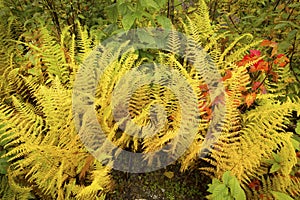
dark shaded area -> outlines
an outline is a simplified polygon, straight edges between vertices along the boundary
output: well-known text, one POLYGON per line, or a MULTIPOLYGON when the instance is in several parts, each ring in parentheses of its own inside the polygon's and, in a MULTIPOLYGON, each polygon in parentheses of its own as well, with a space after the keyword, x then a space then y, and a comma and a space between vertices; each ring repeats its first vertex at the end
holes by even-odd
POLYGON ((112 177, 115 181, 115 185, 114 192, 106 195, 106 200, 152 200, 176 200, 186 199, 189 200, 202 200, 206 199, 205 196, 209 194, 207 191, 208 185, 211 181, 210 177, 202 173, 197 169, 190 170, 185 172, 180 172, 180 169, 178 165, 171 165, 164 169, 163 169, 148 173, 137 174, 133 174, 112 170, 112 177), (165 172, 173 172, 174 175, 171 179, 164 175, 165 172))

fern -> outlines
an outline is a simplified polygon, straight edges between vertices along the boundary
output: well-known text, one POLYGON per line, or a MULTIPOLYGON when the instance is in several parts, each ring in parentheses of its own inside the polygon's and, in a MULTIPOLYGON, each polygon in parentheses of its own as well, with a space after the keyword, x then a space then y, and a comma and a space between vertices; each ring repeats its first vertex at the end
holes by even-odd
MULTIPOLYGON (((214 177, 221 178, 225 171, 230 171, 237 177, 244 188, 246 189, 251 180, 256 179, 261 180, 265 177, 273 176, 268 172, 272 166, 265 161, 272 158, 272 152, 277 152, 282 159, 280 168, 276 175, 286 177, 286 184, 297 183, 291 179, 289 175, 293 167, 296 163, 295 150, 292 144, 291 139, 292 133, 286 131, 287 129, 286 125, 291 117, 293 112, 299 112, 299 98, 288 98, 285 89, 288 85, 287 81, 291 76, 287 68, 275 68, 278 78, 276 84, 269 79, 267 83, 268 84, 269 94, 258 95, 256 101, 256 105, 252 108, 245 112, 241 112, 241 108, 245 101, 244 92, 250 90, 251 77, 249 76, 247 68, 254 63, 249 63, 243 66, 236 66, 236 62, 243 56, 248 49, 259 44, 260 41, 253 41, 242 39, 248 36, 250 40, 252 35, 246 34, 241 36, 228 45, 223 51, 217 41, 228 34, 227 32, 223 33, 219 36, 217 29, 209 28, 214 34, 209 37, 213 39, 206 40, 207 35, 197 27, 201 26, 203 21, 208 19, 202 16, 198 24, 193 20, 189 20, 190 26, 186 26, 187 31, 195 41, 204 46, 215 62, 220 74, 225 74, 226 70, 230 70, 231 76, 224 81, 225 93, 222 98, 226 108, 223 120, 219 121, 220 129, 215 129, 213 133, 216 137, 207 144, 213 144, 209 156, 203 159, 210 163, 211 167, 202 168, 203 171, 210 173, 214 177)), ((188 151, 187 159, 183 159, 182 164, 184 170, 189 166, 188 162, 193 162, 205 143, 199 136, 192 146, 192 148, 199 152, 188 151)), ((270 198, 275 196, 270 191, 280 191, 295 196, 299 190, 295 189, 293 194, 284 189, 279 190, 275 185, 264 183, 264 187, 268 187, 268 194, 270 198)), ((261 75, 261 81, 265 78, 261 75)), ((206 140, 210 137, 206 134, 206 140)), ((252 195, 248 197, 252 200, 252 195)), ((299 188, 296 184, 295 188, 299 188)))
POLYGON ((261 177, 260 180, 261 180, 257 188, 252 190, 248 189, 246 190, 247 192, 247 196, 252 199, 262 199, 266 198, 275 199, 274 192, 279 192, 285 194, 291 198, 292 199, 299 199, 299 178, 287 176, 279 175, 275 175, 273 176, 261 177))
POLYGON ((294 113, 300 113, 300 100, 296 97, 286 97, 285 89, 289 82, 290 72, 284 68, 273 69, 278 75, 278 83, 274 84, 269 77, 265 78, 263 74, 258 74, 258 80, 265 80, 269 93, 257 95, 254 106, 245 109, 245 94, 251 90, 251 78, 247 69, 257 61, 250 62, 242 66, 236 64, 249 48, 256 46, 261 41, 254 41, 252 35, 248 34, 241 35, 225 46, 220 42, 231 33, 223 32, 211 24, 206 6, 203 0, 199 4, 199 10, 184 23, 185 32, 190 37, 184 42, 174 31, 169 34, 166 51, 151 51, 155 61, 151 65, 133 48, 129 48, 129 41, 121 44, 115 48, 100 45, 93 49, 94 42, 86 29, 79 24, 79 34, 69 36, 68 26, 63 31, 59 42, 46 27, 35 30, 28 35, 24 34, 25 41, 15 40, 29 50, 19 64, 11 53, 5 55, 4 64, 9 63, 9 70, 1 72, 0 87, 4 88, 0 103, 0 139, 4 146, 9 163, 6 180, 11 184, 0 191, 7 198, 26 199, 33 195, 42 199, 104 199, 105 193, 113 186, 109 176, 110 168, 98 161, 106 162, 108 166, 116 166, 124 163, 115 159, 122 156, 122 149, 143 154, 143 162, 138 164, 145 167, 152 165, 163 166, 159 154, 162 148, 170 161, 174 157, 181 156, 179 160, 182 171, 192 167, 200 156, 211 165, 201 170, 216 178, 220 179, 226 171, 231 171, 247 194, 248 198, 258 199, 261 194, 272 199, 279 191, 296 198, 299 193, 299 179, 289 175, 296 162, 295 151, 291 139, 292 133, 287 130, 286 124, 294 113), (280 167, 277 171, 272 171, 272 164, 268 161, 273 159, 274 154, 281 156, 280 167), (262 185, 259 190, 248 188, 253 179, 258 179, 262 185), (25 39, 34 35, 34 40, 30 43, 25 39), (179 81, 183 78, 189 87, 179 81), (231 77, 224 77, 227 72, 231 73, 231 77), (186 55, 176 55, 184 51, 186 55), (207 87, 204 92, 200 87, 207 87), (148 74, 144 71, 153 72, 148 74))
MULTIPOLYGON (((36 32, 42 35, 39 40, 29 46, 37 55, 36 59, 42 58, 47 71, 45 75, 42 71, 36 74, 22 74, 20 69, 14 69, 9 72, 7 77, 3 77, 3 81, 8 82, 8 86, 5 90, 7 95, 2 100, 0 106, 1 130, 0 140, 5 144, 5 148, 7 152, 5 156, 9 158, 9 166, 7 174, 9 187, 5 187, 1 193, 6 193, 2 198, 13 199, 27 199, 37 197, 44 199, 66 199, 93 198, 104 195, 104 193, 100 195, 100 191, 106 191, 110 188, 111 182, 108 175, 109 169, 103 166, 98 162, 89 163, 89 154, 82 144, 73 124, 72 101, 72 91, 70 87, 70 75, 76 71, 78 63, 75 63, 75 52, 69 61, 68 58, 69 53, 62 47, 65 42, 63 36, 60 45, 45 28, 36 32), (101 173, 103 178, 99 179, 101 173), (80 182, 77 181, 80 176, 80 182)), ((37 70, 40 63, 36 62, 37 70)), ((67 28, 64 34, 68 33, 67 28)))

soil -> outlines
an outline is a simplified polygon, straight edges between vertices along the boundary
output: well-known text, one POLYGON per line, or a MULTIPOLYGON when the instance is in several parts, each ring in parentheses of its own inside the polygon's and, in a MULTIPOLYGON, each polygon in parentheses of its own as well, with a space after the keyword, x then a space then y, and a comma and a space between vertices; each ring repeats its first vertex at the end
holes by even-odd
POLYGON ((207 186, 211 181, 210 177, 202 173, 198 169, 189 170, 181 173, 179 165, 171 165, 164 169, 148 173, 138 174, 132 174, 119 171, 112 171, 111 174, 115 182, 115 186, 113 191, 106 196, 106 200, 202 200, 206 199, 205 196, 209 194, 207 191, 207 186), (164 173, 167 172, 173 172, 175 176, 168 178, 164 173))

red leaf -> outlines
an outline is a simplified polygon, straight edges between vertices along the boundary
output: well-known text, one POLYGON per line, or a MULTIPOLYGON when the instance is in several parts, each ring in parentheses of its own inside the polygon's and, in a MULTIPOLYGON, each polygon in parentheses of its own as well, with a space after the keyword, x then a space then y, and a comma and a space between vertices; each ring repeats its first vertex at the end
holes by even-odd
POLYGON ((260 181, 256 179, 254 180, 253 181, 249 183, 249 187, 252 189, 259 190, 260 185, 260 181))
POLYGON ((251 66, 249 71, 251 72, 262 71, 268 71, 269 67, 269 66, 268 62, 267 62, 263 60, 259 60, 258 62, 251 66))
POLYGON ((226 70, 226 72, 224 76, 222 77, 222 81, 224 81, 232 77, 232 73, 231 70, 226 70))
POLYGON ((259 57, 261 55, 261 51, 257 50, 253 49, 255 50, 250 50, 250 57, 254 57, 255 56, 259 57))
POLYGON ((273 47, 277 46, 277 43, 269 40, 263 40, 260 45, 262 46, 266 46, 273 47))
POLYGON ((260 194, 259 197, 260 199, 264 199, 264 194, 260 194))
POLYGON ((206 92, 210 89, 208 89, 208 85, 206 84, 202 84, 204 85, 200 85, 199 88, 200 88, 202 92, 206 92))
POLYGON ((283 54, 278 54, 275 60, 274 59, 274 64, 278 64, 280 67, 284 67, 290 62, 288 58, 283 54))
POLYGON ((270 46, 271 43, 272 45, 272 41, 268 40, 263 40, 260 45, 263 46, 270 46))
POLYGON ((260 86, 261 82, 254 82, 252 86, 252 90, 255 90, 260 86))
POLYGON ((247 94, 245 98, 245 102, 248 108, 253 104, 256 98, 256 93, 251 93, 247 94))
POLYGON ((261 44, 261 46, 273 47, 271 48, 273 48, 271 53, 271 57, 272 57, 277 54, 278 48, 278 44, 275 42, 268 40, 263 40, 261 44))
POLYGON ((273 79, 272 79, 274 82, 278 82, 278 73, 274 72, 275 71, 270 71, 269 74, 273 76, 273 79))

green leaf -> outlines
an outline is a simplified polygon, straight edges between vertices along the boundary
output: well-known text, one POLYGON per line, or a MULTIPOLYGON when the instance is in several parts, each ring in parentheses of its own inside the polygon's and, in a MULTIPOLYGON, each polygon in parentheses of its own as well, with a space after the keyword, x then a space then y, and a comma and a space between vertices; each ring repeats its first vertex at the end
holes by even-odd
POLYGON ((137 10, 135 11, 136 19, 141 20, 142 20, 144 13, 147 13, 142 10, 137 10))
POLYGON ((165 29, 171 29, 172 25, 172 23, 170 19, 165 16, 157 16, 156 19, 159 24, 165 29))
POLYGON ((81 19, 85 19, 85 18, 82 14, 78 14, 78 17, 81 19))
POLYGON ((213 194, 212 192, 212 196, 215 200, 217 198, 221 198, 220 197, 224 199, 224 197, 228 196, 229 192, 227 187, 223 184, 221 184, 217 186, 214 188, 213 194))
POLYGON ((123 2, 121 3, 118 2, 117 7, 118 13, 122 16, 127 15, 125 14, 130 13, 131 7, 131 6, 124 2, 123 4, 123 2))
POLYGON ((221 185, 225 185, 222 183, 221 182, 221 181, 215 178, 212 180, 212 184, 208 184, 208 188, 209 187, 207 190, 208 192, 213 193, 213 192, 217 186, 221 185))
POLYGON ((156 42, 154 38, 150 35, 150 33, 145 30, 141 30, 143 29, 137 31, 137 33, 138 37, 142 43, 151 44, 155 44, 156 42))
POLYGON ((141 5, 144 7, 150 8, 151 7, 156 9, 156 10, 160 9, 160 6, 153 0, 140 0, 141 5))
POLYGON ((281 165, 278 163, 274 163, 271 168, 270 171, 270 173, 273 173, 277 171, 281 168, 281 165))
POLYGON ((160 8, 164 8, 168 5, 166 5, 168 1, 169 0, 155 0, 155 1, 159 6, 160 8))
POLYGON ((253 23, 253 26, 256 27, 260 26, 266 19, 266 14, 268 13, 265 13, 261 14, 259 18, 253 23))
POLYGON ((280 163, 282 160, 280 156, 280 155, 277 154, 273 152, 272 154, 274 159, 277 163, 280 163))
POLYGON ((290 31, 288 34, 287 39, 290 40, 294 40, 294 38, 298 32, 299 31, 295 29, 295 30, 290 31))
POLYGON ((281 29, 288 25, 287 23, 279 23, 281 24, 277 24, 274 28, 275 29, 281 29))
POLYGON ((298 120, 297 123, 295 130, 296 133, 300 135, 300 120, 298 120))
POLYGON ((285 41, 280 42, 278 46, 279 48, 279 52, 286 52, 287 50, 291 45, 291 43, 287 41, 283 40, 285 41))
POLYGON ((107 17, 110 21, 115 22, 117 22, 118 17, 119 13, 118 12, 118 8, 116 4, 114 4, 112 5, 107 7, 107 17))
POLYGON ((150 21, 151 21, 152 24, 156 24, 155 23, 153 15, 150 14, 146 12, 143 12, 142 15, 150 21))
POLYGON ((291 138, 291 142, 295 150, 296 150, 300 151, 300 144, 299 140, 300 142, 300 137, 293 135, 293 138, 291 138), (295 138, 297 139, 294 139, 295 138))
POLYGON ((123 27, 125 30, 129 30, 134 23, 134 22, 136 18, 136 17, 133 13, 129 13, 127 14, 123 17, 122 22, 123 27))
POLYGON ((232 178, 231 173, 230 171, 227 171, 223 174, 222 179, 223 183, 227 185, 228 185, 231 178, 232 178))
POLYGON ((300 3, 291 3, 293 4, 289 4, 288 7, 293 8, 295 8, 300 7, 300 3))
POLYGON ((239 183, 236 177, 234 176, 230 179, 229 184, 229 185, 231 196, 233 196, 235 199, 240 200, 246 200, 246 196, 244 190, 241 188, 239 183))
POLYGON ((42 72, 40 69, 32 68, 30 69, 28 69, 28 73, 34 75, 35 76, 37 76, 43 73, 42 72))
POLYGON ((274 196, 276 200, 293 200, 293 198, 292 198, 288 195, 284 193, 275 191, 271 191, 272 195, 274 196))
POLYGON ((300 29, 300 26, 294 23, 295 22, 287 21, 282 21, 280 22, 284 22, 294 27, 295 28, 300 29))

